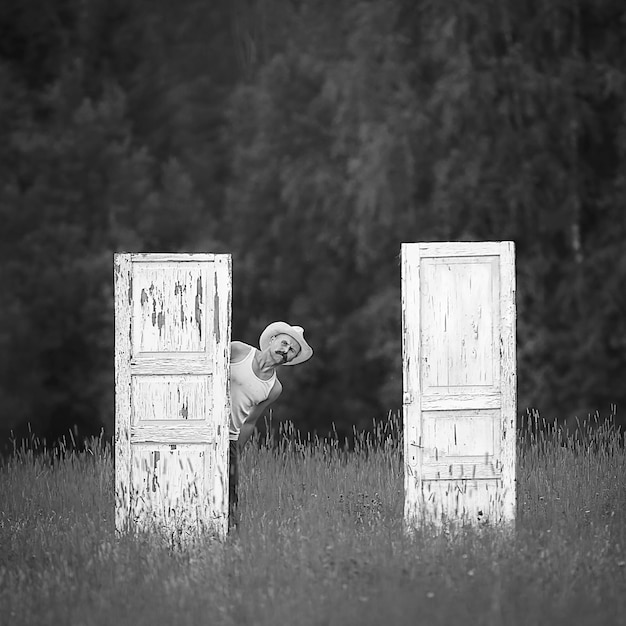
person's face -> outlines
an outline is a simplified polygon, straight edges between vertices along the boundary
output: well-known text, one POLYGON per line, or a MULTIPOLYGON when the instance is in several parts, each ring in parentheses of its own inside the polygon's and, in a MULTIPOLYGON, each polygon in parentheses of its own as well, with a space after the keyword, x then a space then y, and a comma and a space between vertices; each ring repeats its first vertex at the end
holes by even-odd
POLYGON ((289 335, 283 333, 275 336, 271 341, 269 347, 271 354, 282 364, 289 362, 297 356, 301 348, 297 341, 289 335))

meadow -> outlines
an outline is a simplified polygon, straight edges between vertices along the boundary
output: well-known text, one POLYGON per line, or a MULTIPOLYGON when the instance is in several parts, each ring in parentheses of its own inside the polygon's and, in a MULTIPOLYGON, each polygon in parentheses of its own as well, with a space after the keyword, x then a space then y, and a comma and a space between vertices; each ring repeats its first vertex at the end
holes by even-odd
POLYGON ((242 457, 241 529, 223 542, 204 536, 182 547, 150 535, 115 537, 114 528, 113 462, 110 446, 95 438, 79 448, 61 445, 49 451, 37 440, 20 443, 0 468, 0 624, 5 625, 240 625, 415 625, 419 624, 524 625, 626 624, 626 455, 620 433, 612 425, 589 422, 571 434, 545 424, 518 442, 518 508, 515 532, 491 527, 449 528, 442 532, 422 528, 411 534, 403 532, 403 485, 402 446, 398 419, 393 416, 356 435, 353 449, 348 450, 335 438, 304 438, 288 423, 273 436, 255 438, 242 457))

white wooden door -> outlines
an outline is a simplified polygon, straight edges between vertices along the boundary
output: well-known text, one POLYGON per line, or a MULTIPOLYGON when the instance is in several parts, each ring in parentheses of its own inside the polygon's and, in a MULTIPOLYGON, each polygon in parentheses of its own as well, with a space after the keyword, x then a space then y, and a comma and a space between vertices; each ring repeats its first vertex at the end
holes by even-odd
POLYGON ((515 269, 513 242, 481 242, 441 243, 402 244, 403 351, 403 406, 405 462, 405 519, 409 524, 426 523, 441 525, 451 521, 466 523, 515 521, 516 369, 515 332, 515 269))
POLYGON ((222 535, 227 531, 228 497, 227 451, 228 447, 230 330, 231 326, 231 255, 195 254, 115 254, 115 438, 116 528, 119 532, 130 528, 162 530, 184 536, 204 530, 222 535))

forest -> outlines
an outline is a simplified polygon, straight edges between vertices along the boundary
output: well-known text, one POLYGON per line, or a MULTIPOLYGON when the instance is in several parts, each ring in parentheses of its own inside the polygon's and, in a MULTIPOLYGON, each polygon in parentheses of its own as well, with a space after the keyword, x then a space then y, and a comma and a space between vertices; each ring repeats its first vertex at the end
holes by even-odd
POLYGON ((303 326, 316 355, 304 367, 288 368, 281 377, 285 390, 272 413, 272 421, 292 420, 299 430, 348 434, 400 409, 402 402, 401 316, 399 255, 401 242, 511 240, 516 245, 518 416, 537 410, 546 420, 568 421, 596 414, 626 422, 626 8, 621 0, 449 0, 55 0, 3 0, 0 9, 0 444, 32 433, 51 441, 68 433, 112 435, 114 420, 113 253, 118 252, 219 252, 233 255, 233 338, 255 344, 267 323, 280 319, 303 326))

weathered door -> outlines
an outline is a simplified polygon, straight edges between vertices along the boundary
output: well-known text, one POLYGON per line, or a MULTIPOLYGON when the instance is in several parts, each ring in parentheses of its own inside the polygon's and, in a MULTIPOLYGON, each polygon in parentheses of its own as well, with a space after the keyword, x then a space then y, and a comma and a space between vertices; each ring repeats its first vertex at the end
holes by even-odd
POLYGON ((512 242, 465 242, 461 243, 415 243, 402 245, 403 353, 403 406, 405 453, 405 520, 411 524, 424 522, 439 525, 451 520, 464 523, 514 521, 515 511, 516 369, 515 334, 515 285, 514 246, 512 242))
POLYGON ((228 441, 231 292, 231 255, 195 254, 115 254, 115 436, 116 530, 121 531, 131 528, 162 530, 184 536, 204 529, 222 536, 227 531, 228 489, 227 452, 228 441))

